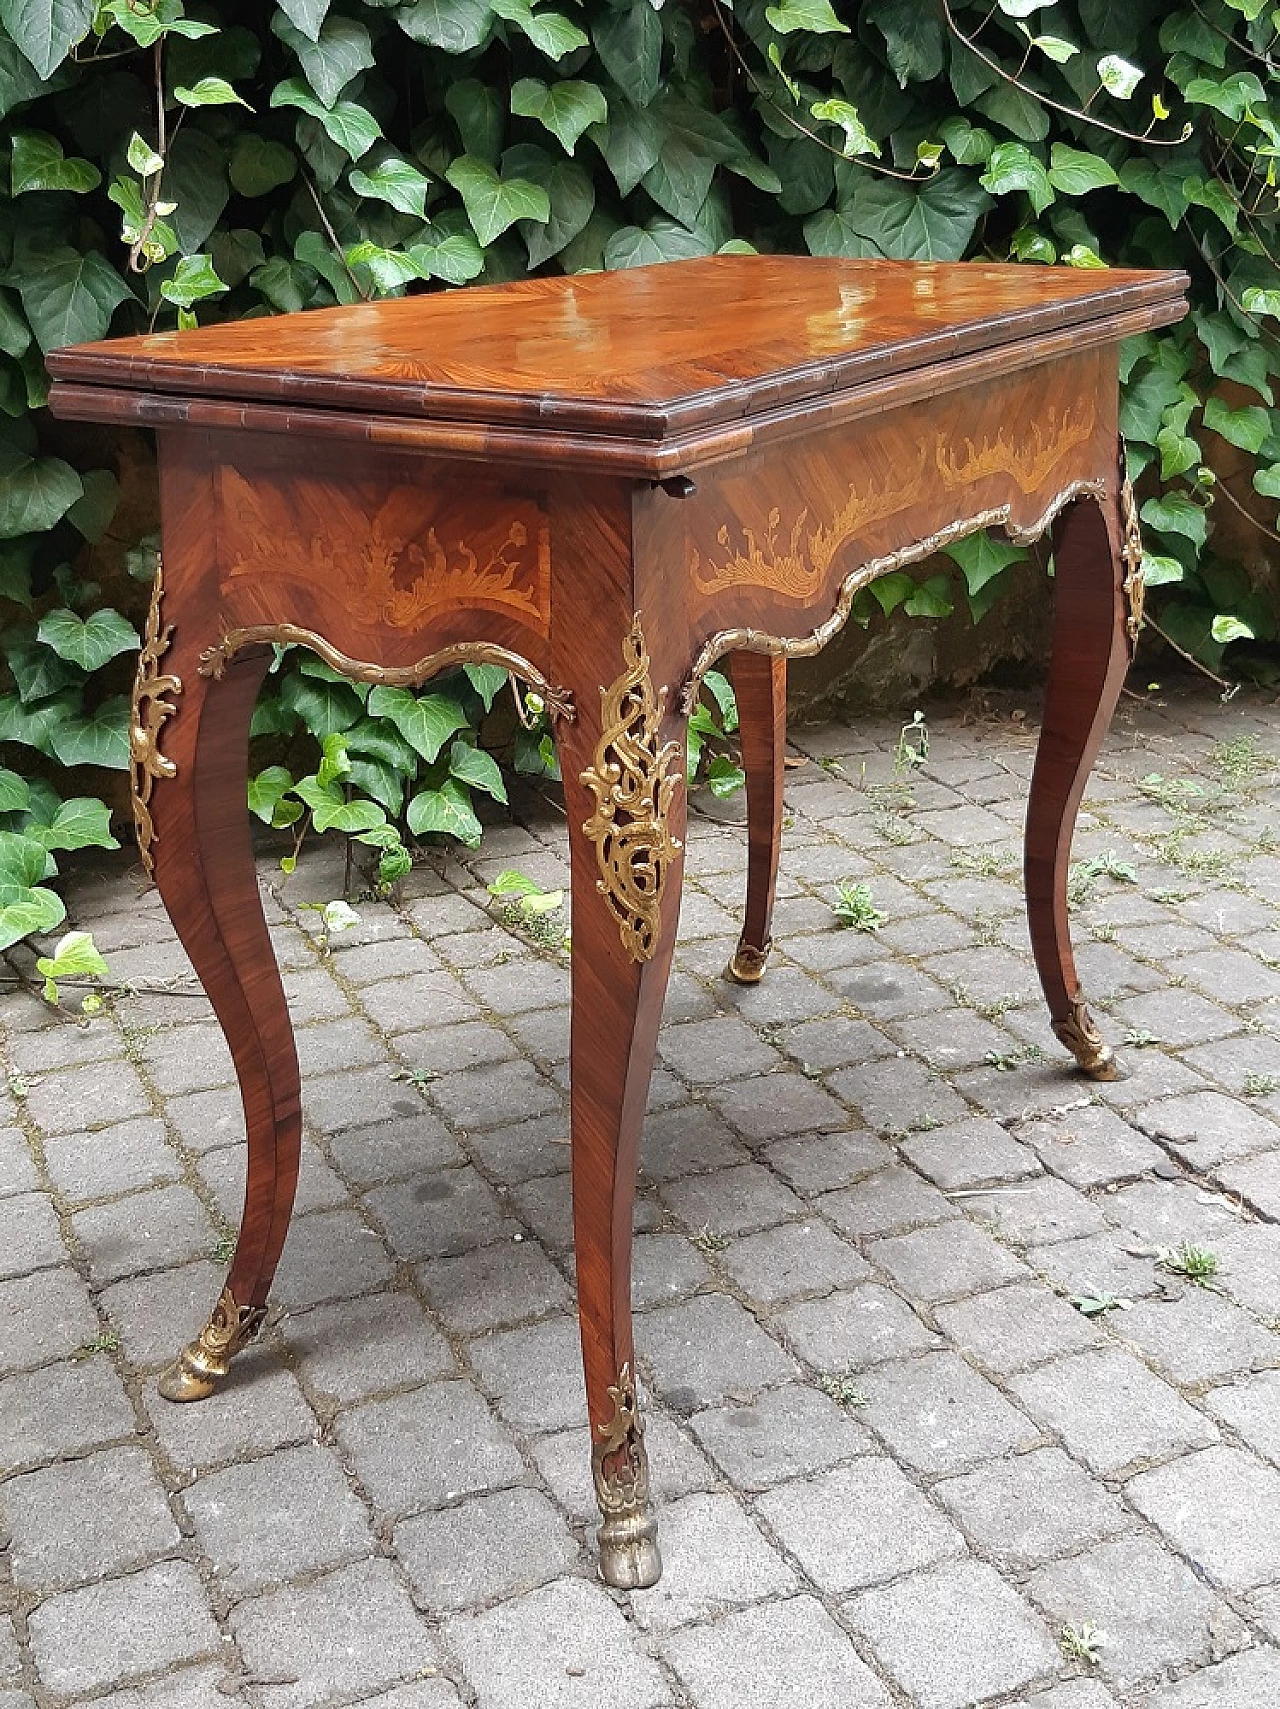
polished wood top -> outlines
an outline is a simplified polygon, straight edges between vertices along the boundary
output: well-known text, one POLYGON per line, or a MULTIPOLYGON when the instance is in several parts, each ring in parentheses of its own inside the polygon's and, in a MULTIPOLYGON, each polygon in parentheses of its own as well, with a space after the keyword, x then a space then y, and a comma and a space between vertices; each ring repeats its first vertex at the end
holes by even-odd
MULTIPOLYGON (((728 255, 615 272, 539 278, 97 343, 50 352, 47 362, 56 382, 192 398, 263 402, 439 421, 489 423, 650 441, 748 417, 953 360, 1048 338, 1072 328, 1096 342, 1181 318, 1188 281, 1184 273, 969 263, 913 263, 783 256, 728 255)), ((75 414, 93 413, 81 395, 75 414)))

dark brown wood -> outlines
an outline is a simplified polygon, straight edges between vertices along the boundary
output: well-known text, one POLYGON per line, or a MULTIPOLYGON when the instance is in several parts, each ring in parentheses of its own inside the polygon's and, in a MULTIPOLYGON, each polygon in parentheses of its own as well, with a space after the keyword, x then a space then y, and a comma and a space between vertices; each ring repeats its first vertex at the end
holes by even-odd
POLYGON ((742 762, 746 777, 748 824, 748 866, 746 906, 742 934, 727 971, 738 983, 755 984, 762 978, 771 945, 771 924, 780 852, 783 808, 786 731, 786 656, 769 657, 741 650, 731 655, 731 671, 738 707, 742 762))
POLYGON ((1083 1007, 1069 929, 1067 890, 1072 835, 1085 785, 1111 720, 1132 656, 1121 553, 1123 531, 1117 490, 1098 501, 1080 499, 1066 510, 1054 530, 1055 567, 1052 651, 1042 728, 1030 788, 1025 835, 1024 873, 1030 935, 1037 968, 1055 1029, 1095 1078, 1115 1078, 1114 1059, 1083 1007), (1064 1037, 1063 1028, 1080 1036, 1064 1037))
POLYGON ((652 1582, 659 1568, 636 1386, 630 1307, 631 1229, 637 1148, 681 899, 685 718, 708 666, 731 654, 749 795, 748 898, 737 972, 760 973, 767 950, 781 826, 786 656, 815 651, 841 623, 858 588, 982 526, 1033 539, 1058 519, 1054 655, 1027 830, 1027 891, 1033 944, 1056 1032, 1089 1073, 1112 1069, 1077 987, 1064 899, 1071 835, 1082 789, 1120 688, 1141 598, 1136 532, 1122 536, 1116 417, 1118 341, 1183 312, 1184 275, 732 257, 592 278, 552 279, 73 349, 53 356, 55 410, 96 420, 152 422, 160 428, 165 562, 161 594, 140 668, 134 735, 136 804, 145 855, 231 1044, 245 1108, 250 1153, 245 1215, 227 1292, 167 1383, 176 1399, 208 1393, 260 1313, 287 1228, 297 1167, 300 1104, 296 1055, 255 880, 244 799, 247 722, 270 640, 303 641, 349 675, 413 684, 477 647, 539 684, 556 716, 568 811, 573 897, 571 1080, 574 1214, 583 1349, 604 1576, 620 1587, 652 1582))

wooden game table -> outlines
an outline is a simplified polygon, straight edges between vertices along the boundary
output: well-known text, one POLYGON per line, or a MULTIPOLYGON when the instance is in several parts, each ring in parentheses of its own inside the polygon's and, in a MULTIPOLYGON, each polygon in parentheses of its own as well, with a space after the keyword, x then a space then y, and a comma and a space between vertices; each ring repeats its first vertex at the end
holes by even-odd
POLYGON ((857 590, 971 532, 997 526, 1018 542, 1053 531, 1055 616, 1045 715, 1028 804, 1025 876, 1032 944, 1055 1032, 1087 1074, 1110 1078, 1116 1068, 1079 990, 1068 933, 1065 878, 1077 805, 1125 677, 1142 613, 1141 541, 1117 432, 1118 345, 1185 313, 1183 273, 724 255, 611 274, 544 278, 79 346, 49 355, 56 415, 157 429, 164 541, 133 699, 134 808, 140 851, 225 1031, 240 1082, 248 1141, 247 1199, 235 1259, 209 1322, 161 1382, 173 1401, 207 1396, 261 1320, 292 1212, 301 1130, 299 1070, 289 1016, 259 897, 245 795, 249 719, 275 643, 302 643, 351 679, 413 688, 463 661, 502 665, 541 696, 553 721, 563 771, 572 871, 571 1130, 576 1266, 603 1578, 622 1588, 652 1584, 661 1572, 633 1354, 630 1283, 635 1162, 682 892, 685 725, 704 673, 727 655, 739 700, 750 827, 745 927, 728 973, 753 982, 765 971, 782 814, 786 658, 814 653, 842 626, 857 590))

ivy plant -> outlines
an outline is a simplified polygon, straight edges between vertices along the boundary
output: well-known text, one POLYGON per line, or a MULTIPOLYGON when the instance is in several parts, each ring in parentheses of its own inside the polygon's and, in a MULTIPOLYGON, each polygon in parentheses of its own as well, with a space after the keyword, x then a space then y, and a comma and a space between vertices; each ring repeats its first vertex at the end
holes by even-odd
MULTIPOLYGON (((1194 312, 1183 325, 1133 341, 1124 351, 1122 417, 1146 533, 1152 620, 1169 642, 1219 677, 1280 675, 1276 557, 1280 495, 1277 32, 1280 12, 1252 0, 534 0, 0 0, 0 761, 0 921, 7 940, 60 923, 52 858, 64 848, 112 842, 101 771, 128 767, 127 682, 155 557, 136 503, 118 509, 117 469, 102 467, 104 440, 49 421, 44 353, 67 342, 560 271, 624 267, 751 247, 844 256, 1183 267, 1191 274, 1194 312)), ((299 649, 282 656, 255 718, 254 811, 276 825, 331 827, 372 844, 386 883, 414 838, 477 839, 476 794, 502 799, 503 781, 478 735, 502 682, 470 671, 415 692, 347 684, 299 649)), ((856 614, 980 620, 1018 575, 1019 549, 980 536, 913 574, 887 577, 859 597, 856 614)), ((716 690, 692 731, 692 755, 709 736, 712 783, 735 780, 716 690)), ((551 735, 527 702, 513 757, 531 772, 555 773, 551 735)))

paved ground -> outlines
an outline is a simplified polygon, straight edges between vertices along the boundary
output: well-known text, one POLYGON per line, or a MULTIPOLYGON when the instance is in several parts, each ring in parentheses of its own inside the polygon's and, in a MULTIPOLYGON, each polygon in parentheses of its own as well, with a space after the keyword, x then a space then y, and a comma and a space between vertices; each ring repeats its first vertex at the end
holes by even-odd
POLYGON ((734 808, 700 797, 678 961, 646 1132, 637 1247, 637 1328, 667 1571, 659 1589, 627 1598, 597 1583, 569 1254, 566 969, 493 921, 481 883, 509 865, 548 885, 565 877, 555 811, 542 804, 492 834, 473 870, 417 871, 402 909, 361 903, 362 925, 319 954, 311 901, 336 894, 340 867, 322 850, 270 905, 299 1027, 309 1121, 300 1210, 279 1280, 275 1321, 221 1397, 187 1410, 156 1400, 155 1375, 216 1297, 243 1167, 229 1061, 157 905, 118 868, 81 878, 71 900, 121 978, 161 986, 78 1028, 20 994, 0 1007, 9 1091, 0 1170, 0 1709, 89 1701, 103 1709, 334 1705, 502 1709, 995 1709, 1273 1709, 1280 1696, 1280 779, 1277 711, 1192 696, 1122 709, 1077 837, 1078 936, 1086 984, 1133 1074, 1099 1087, 1070 1074, 1036 998, 1020 910, 1015 851, 1034 732, 1013 703, 934 720, 928 766, 904 782, 893 767, 896 724, 798 732, 774 962, 764 986, 744 993, 718 978, 735 935, 744 841, 734 808), (830 906, 837 880, 869 883, 880 931, 839 930, 830 906), (1206 1288, 1159 1261, 1187 1241, 1218 1260, 1206 1288), (1109 1305, 1089 1318, 1070 1296, 1109 1305))

